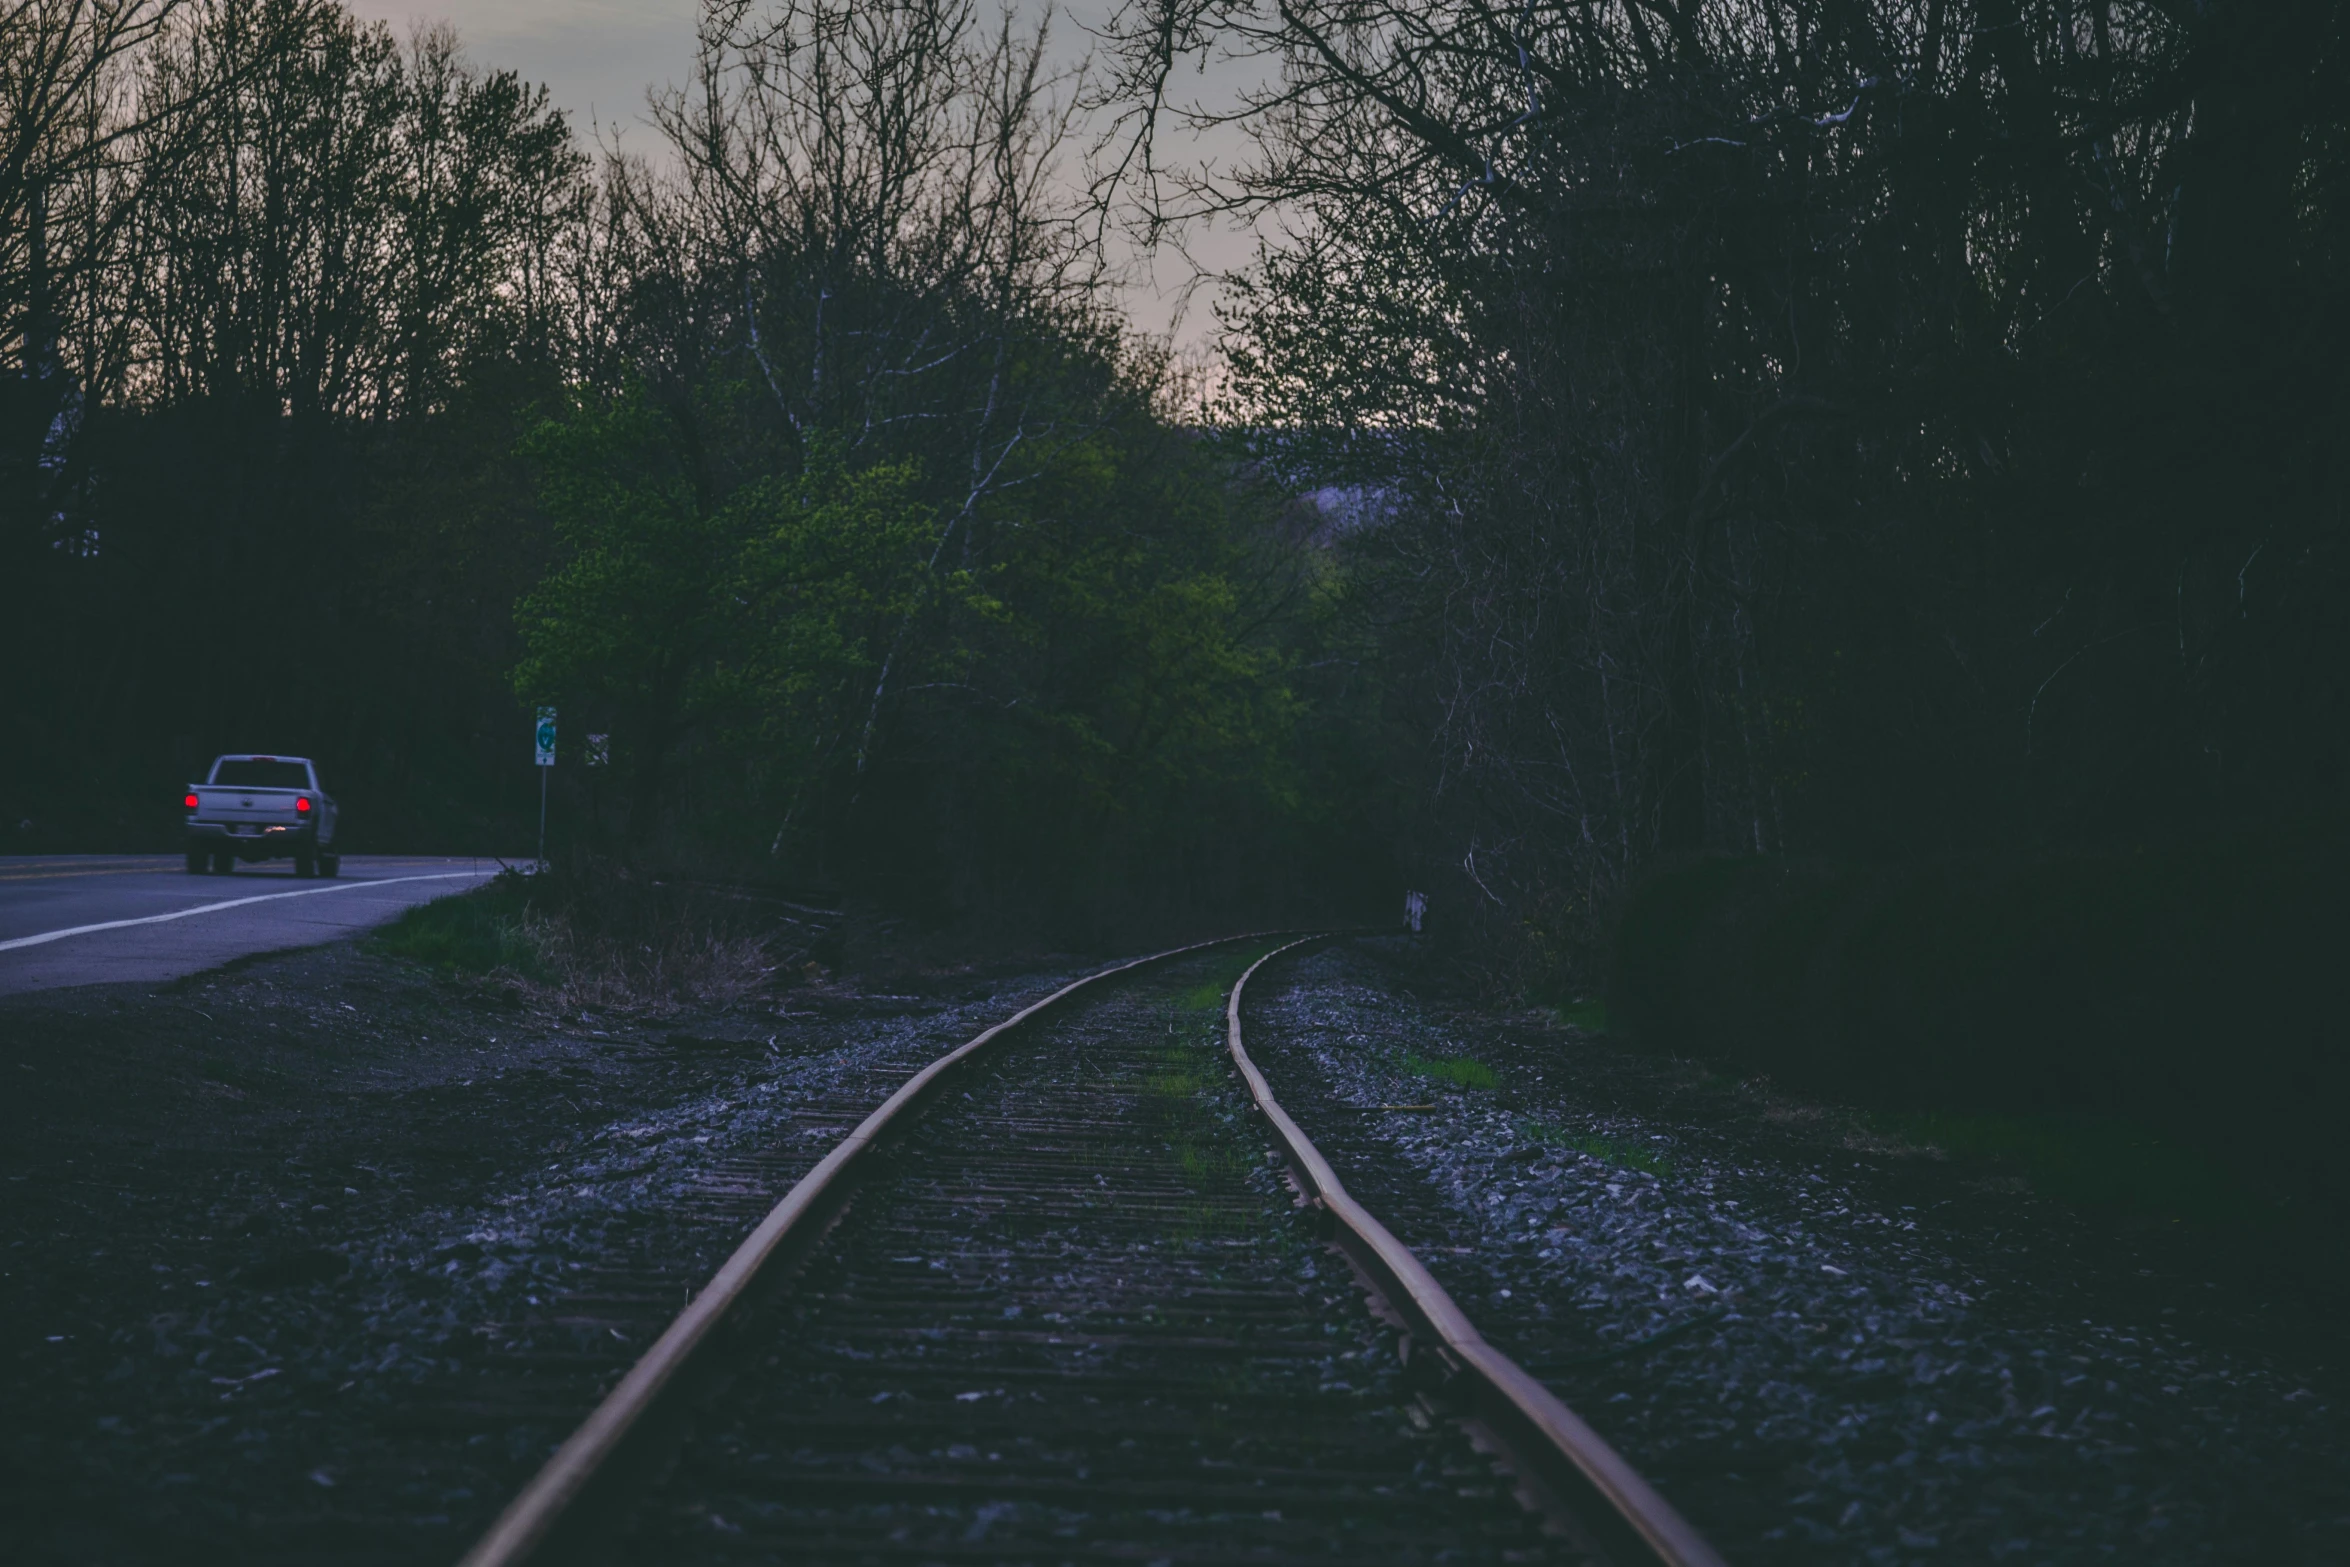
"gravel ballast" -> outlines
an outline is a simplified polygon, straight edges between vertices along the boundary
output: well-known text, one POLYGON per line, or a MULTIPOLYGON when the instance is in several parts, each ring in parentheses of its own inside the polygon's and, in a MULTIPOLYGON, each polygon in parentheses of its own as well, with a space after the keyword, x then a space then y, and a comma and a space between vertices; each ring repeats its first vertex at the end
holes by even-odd
POLYGON ((1067 978, 1070 971, 936 980, 914 995, 864 995, 843 984, 704 1013, 547 1015, 498 986, 443 980, 349 944, 264 960, 167 988, 95 987, 0 1002, 0 1070, 15 1080, 0 1119, 0 1186, 7 1198, 0 1259, 0 1536, 12 1561, 452 1561, 784 1189, 914 1069, 1067 978))
MULTIPOLYGON (((1081 969, 805 989, 704 1013, 549 1015, 499 986, 447 981, 351 945, 263 960, 166 988, 100 987, 0 1002, 0 1191, 1 1521, 12 1561, 451 1561, 785 1187, 913 1069, 1081 969)), ((1281 1098, 1368 1206, 1418 1250, 1490 1337, 1562 1393, 1738 1563, 2350 1561, 2350 1473, 2334 1344, 2172 1231, 2121 1234, 1821 1110, 1524 1015, 1495 1016, 1415 992, 1408 963, 1381 941, 1281 960, 1252 987, 1248 1042, 1281 1098)))
POLYGON ((2350 1561, 2350 1442, 2323 1340, 2296 1333, 2266 1345, 2260 1303, 2183 1263, 2163 1268, 2162 1236, 2137 1250, 2105 1246, 2065 1209, 1985 1184, 1915 1150, 1887 1150, 1753 1094, 1541 1020, 1493 1018, 1407 998, 1390 961, 1340 946, 1267 970, 1248 1014, 1249 1045, 1283 1100, 1365 1203, 1414 1247, 1493 1341, 1551 1384, 1739 1563, 2350 1561))

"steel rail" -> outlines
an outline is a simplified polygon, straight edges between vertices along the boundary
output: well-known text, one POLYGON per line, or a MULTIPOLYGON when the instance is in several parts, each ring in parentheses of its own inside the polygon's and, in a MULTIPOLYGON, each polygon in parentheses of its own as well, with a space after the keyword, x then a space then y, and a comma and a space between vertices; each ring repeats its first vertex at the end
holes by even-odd
POLYGON ((1255 933, 1196 943, 1116 964, 1073 981, 933 1061, 903 1084, 789 1190, 644 1355, 536 1474, 460 1561, 459 1567, 510 1567, 551 1558, 548 1548, 580 1525, 581 1506, 599 1478, 609 1473, 634 1443, 647 1440, 659 1409, 691 1382, 687 1374, 774 1264, 813 1247, 847 1198, 853 1172, 881 1145, 896 1123, 929 1096, 952 1071, 999 1040, 1080 991, 1141 968, 1216 948, 1296 934, 1292 931, 1255 933))
POLYGON ((1727 1567, 1715 1549, 1600 1436, 1553 1393, 1486 1340, 1415 1255, 1347 1192, 1331 1166, 1279 1104, 1243 1045, 1241 1009, 1248 980, 1273 959, 1327 937, 1310 935, 1259 957, 1233 985, 1226 1008, 1228 1049, 1259 1110, 1276 1133, 1283 1156, 1305 1197, 1331 1218, 1336 1243, 1424 1346, 1440 1360, 1472 1413, 1530 1493, 1527 1499, 1573 1533, 1582 1533, 1618 1567, 1727 1567))

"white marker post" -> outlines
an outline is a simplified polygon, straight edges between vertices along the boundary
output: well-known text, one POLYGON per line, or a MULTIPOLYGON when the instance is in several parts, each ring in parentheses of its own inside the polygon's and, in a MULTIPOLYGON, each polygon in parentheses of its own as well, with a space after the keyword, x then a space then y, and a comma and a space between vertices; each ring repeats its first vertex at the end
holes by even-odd
POLYGON ((534 732, 535 762, 540 771, 542 789, 537 868, 543 871, 546 865, 545 844, 548 770, 554 765, 557 730, 557 710, 552 707, 536 708, 534 732))

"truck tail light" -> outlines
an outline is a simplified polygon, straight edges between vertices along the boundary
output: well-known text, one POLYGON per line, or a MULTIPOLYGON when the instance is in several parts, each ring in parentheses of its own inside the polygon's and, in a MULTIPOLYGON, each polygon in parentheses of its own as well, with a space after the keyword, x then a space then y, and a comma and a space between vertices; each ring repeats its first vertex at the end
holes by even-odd
POLYGON ((184 804, 185 809, 192 811, 199 808, 199 796, 192 792, 185 795, 184 804))
POLYGON ((311 809, 311 802, 306 798, 296 798, 295 807, 298 814, 308 814, 311 809))

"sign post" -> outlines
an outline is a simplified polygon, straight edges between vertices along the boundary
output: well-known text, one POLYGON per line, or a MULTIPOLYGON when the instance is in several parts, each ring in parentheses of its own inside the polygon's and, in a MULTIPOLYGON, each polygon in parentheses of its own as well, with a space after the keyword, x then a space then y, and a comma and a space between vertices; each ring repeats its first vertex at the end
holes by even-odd
POLYGON ((610 766, 609 734, 591 734, 586 735, 586 743, 582 759, 584 766, 591 770, 588 775, 591 835, 599 845, 603 837, 601 818, 601 778, 604 770, 610 766))
POLYGON ((537 866, 542 872, 546 867, 545 846, 548 770, 554 765, 557 728, 557 710, 552 707, 536 708, 534 731, 535 763, 540 770, 541 784, 541 806, 537 866))

